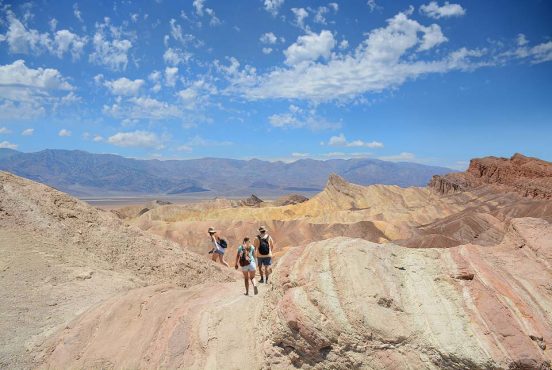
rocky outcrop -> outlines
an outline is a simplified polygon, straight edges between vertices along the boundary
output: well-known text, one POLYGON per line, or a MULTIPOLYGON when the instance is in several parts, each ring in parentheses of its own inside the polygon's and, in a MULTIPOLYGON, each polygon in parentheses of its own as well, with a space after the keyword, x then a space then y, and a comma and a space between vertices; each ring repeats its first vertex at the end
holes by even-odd
POLYGON ((273 202, 272 205, 280 207, 281 206, 293 205, 302 203, 308 200, 309 198, 299 194, 289 194, 291 195, 287 195, 280 197, 273 202))
POLYGON ((187 250, 182 250, 178 244, 144 232, 137 228, 126 225, 112 213, 94 208, 83 202, 49 187, 0 171, 0 318, 0 368, 34 368, 32 353, 40 349, 45 338, 90 307, 116 294, 145 285, 168 283, 181 287, 190 287, 204 282, 207 278, 219 281, 232 281, 237 276, 231 271, 223 270, 217 265, 187 250))
POLYGON ((51 368, 86 368, 100 365, 118 368, 272 368, 342 369, 361 368, 379 369, 402 368, 441 369, 549 369, 551 360, 552 324, 549 313, 552 308, 552 271, 548 264, 552 256, 552 245, 546 241, 552 231, 551 225, 540 219, 515 219, 503 243, 489 247, 466 245, 448 249, 410 249, 391 244, 381 245, 358 239, 336 238, 295 248, 281 258, 269 285, 261 284, 259 296, 246 297, 241 294, 241 282, 182 289, 163 286, 137 289, 109 300, 86 312, 52 339, 43 359, 45 366, 51 368))
POLYGON ((428 186, 442 194, 448 194, 453 192, 469 190, 484 185, 492 185, 502 191, 514 191, 525 197, 541 199, 552 199, 552 163, 517 153, 510 158, 485 157, 471 160, 469 167, 465 173, 457 173, 440 176, 434 176, 428 186))

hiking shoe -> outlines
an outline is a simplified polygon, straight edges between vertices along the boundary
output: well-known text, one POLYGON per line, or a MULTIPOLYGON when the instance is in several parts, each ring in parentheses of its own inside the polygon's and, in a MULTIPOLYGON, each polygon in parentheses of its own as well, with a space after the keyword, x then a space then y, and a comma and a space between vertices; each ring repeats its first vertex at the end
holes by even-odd
POLYGON ((258 293, 258 287, 256 286, 254 286, 254 294, 257 295, 258 293))
POLYGON ((259 283, 264 283, 264 278, 261 278, 259 281, 259 283))
POLYGON ((267 284, 268 284, 268 276, 264 282, 267 284))

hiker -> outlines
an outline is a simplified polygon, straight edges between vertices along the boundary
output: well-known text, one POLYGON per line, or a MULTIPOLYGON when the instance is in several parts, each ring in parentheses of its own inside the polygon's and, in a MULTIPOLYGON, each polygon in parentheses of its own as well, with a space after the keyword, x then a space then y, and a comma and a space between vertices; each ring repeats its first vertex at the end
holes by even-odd
POLYGON ((238 269, 238 262, 243 274, 246 291, 244 295, 248 295, 249 291, 249 281, 250 279, 254 289, 254 294, 257 295, 258 293, 258 289, 255 280, 256 265, 255 260, 255 247, 251 243, 249 237, 244 237, 242 245, 238 247, 235 264, 235 269, 238 269))
POLYGON ((272 259, 273 249, 274 243, 272 238, 267 232, 265 227, 261 226, 258 230, 259 230, 259 234, 255 240, 254 245, 257 252, 258 252, 257 257, 259 272, 261 277, 259 281, 261 283, 268 283, 269 276, 272 271, 271 264, 272 266, 272 259), (264 274, 263 271, 263 265, 264 267, 264 274))
POLYGON ((221 238, 217 235, 217 231, 212 227, 207 230, 210 236, 212 244, 213 242, 213 247, 209 253, 212 254, 212 261, 216 262, 217 258, 219 259, 220 263, 228 267, 229 267, 228 263, 224 259, 224 255, 227 245, 226 239, 221 238))

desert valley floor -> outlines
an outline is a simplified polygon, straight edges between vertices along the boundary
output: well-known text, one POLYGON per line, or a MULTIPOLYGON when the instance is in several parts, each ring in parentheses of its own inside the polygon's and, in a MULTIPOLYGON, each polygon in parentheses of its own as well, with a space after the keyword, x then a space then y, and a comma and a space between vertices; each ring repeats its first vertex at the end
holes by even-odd
POLYGON ((551 369, 552 353, 552 163, 516 154, 510 159, 490 157, 472 160, 466 172, 434 177, 429 186, 405 188, 387 185, 359 186, 332 174, 321 192, 308 199, 295 195, 266 202, 254 197, 242 200, 218 199, 177 205, 154 201, 105 211, 44 185, 0 171, 0 368, 57 368, 320 369, 551 369), (208 260, 207 227, 217 227, 230 242, 226 259, 232 266, 238 241, 244 236, 253 236, 260 225, 266 225, 276 242, 276 265, 270 283, 259 285, 260 295, 244 296, 242 274, 208 260))

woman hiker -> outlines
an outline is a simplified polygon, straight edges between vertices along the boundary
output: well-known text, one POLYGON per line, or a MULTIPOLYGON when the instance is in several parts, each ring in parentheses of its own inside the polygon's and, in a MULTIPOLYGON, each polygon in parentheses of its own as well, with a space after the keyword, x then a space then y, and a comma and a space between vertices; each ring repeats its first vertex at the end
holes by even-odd
POLYGON ((254 289, 254 294, 257 295, 258 293, 258 289, 255 282, 256 263, 255 262, 255 247, 251 243, 248 237, 243 239, 243 243, 239 247, 237 251, 236 259, 235 264, 235 269, 238 269, 238 263, 241 268, 243 274, 246 291, 244 295, 248 295, 249 291, 249 281, 250 279, 254 289))
POLYGON ((224 259, 224 255, 226 248, 227 244, 225 240, 221 238, 217 235, 217 231, 211 226, 208 230, 213 246, 212 250, 208 253, 212 253, 212 261, 216 262, 217 258, 219 259, 220 263, 228 267, 229 267, 228 263, 224 259))

